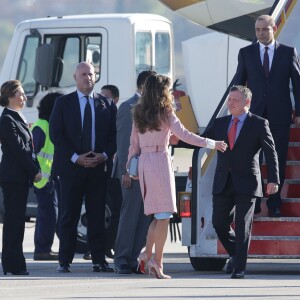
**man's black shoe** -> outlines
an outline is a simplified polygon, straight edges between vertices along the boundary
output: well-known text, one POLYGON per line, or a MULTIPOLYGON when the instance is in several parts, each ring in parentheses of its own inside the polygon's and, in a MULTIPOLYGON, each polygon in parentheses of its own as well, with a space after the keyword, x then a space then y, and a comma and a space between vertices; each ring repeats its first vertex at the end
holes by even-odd
POLYGON ((102 263, 98 264, 94 264, 93 267, 93 272, 114 272, 113 268, 109 267, 108 263, 105 261, 102 263))
POLYGON ((92 260, 91 254, 92 253, 88 252, 84 254, 83 257, 84 260, 92 260))
POLYGON ((233 271, 233 259, 231 256, 226 266, 225 273, 227 274, 231 274, 233 271))
POLYGON ((64 273, 69 273, 70 271, 70 264, 63 264, 61 263, 57 269, 57 272, 64 273))
POLYGON ((125 264, 121 264, 120 266, 116 266, 115 268, 115 272, 118 274, 132 274, 131 267, 130 269, 129 265, 125 264))
POLYGON ((244 271, 234 270, 233 271, 231 275, 231 278, 234 279, 243 279, 245 275, 245 272, 244 271))
POLYGON ((281 213, 280 209, 279 208, 275 208, 273 209, 268 209, 268 217, 276 218, 280 218, 282 216, 281 213))

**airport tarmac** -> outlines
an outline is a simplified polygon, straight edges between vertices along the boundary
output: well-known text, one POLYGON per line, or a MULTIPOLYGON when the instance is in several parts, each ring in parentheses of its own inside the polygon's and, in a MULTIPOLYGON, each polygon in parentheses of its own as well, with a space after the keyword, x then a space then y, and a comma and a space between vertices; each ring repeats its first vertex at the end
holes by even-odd
MULTIPOLYGON (((198 272, 194 271, 189 261, 186 247, 181 246, 181 242, 171 243, 169 237, 166 244, 165 265, 165 273, 172 275, 172 280, 160 280, 144 275, 119 275, 112 273, 92 273, 91 268, 91 263, 82 259, 82 254, 77 254, 72 265, 72 273, 62 274, 56 272, 58 262, 51 262, 33 261, 33 239, 35 222, 27 222, 24 243, 24 250, 30 275, 21 277, 4 275, 0 272, 0 299, 207 299, 211 300, 236 299, 290 299, 300 299, 300 265, 298 260, 249 260, 245 279, 231 279, 223 271, 213 272, 198 272)), ((53 248, 54 252, 58 250, 58 240, 56 239, 53 248)), ((2 238, 2 223, 0 229, 0 235, 2 238)), ((113 265, 113 261, 108 259, 109 264, 113 265)))

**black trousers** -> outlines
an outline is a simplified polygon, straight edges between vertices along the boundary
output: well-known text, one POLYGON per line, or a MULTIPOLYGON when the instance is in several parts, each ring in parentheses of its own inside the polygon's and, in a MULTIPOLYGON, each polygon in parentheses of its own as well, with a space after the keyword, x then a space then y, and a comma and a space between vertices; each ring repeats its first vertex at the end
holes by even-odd
POLYGON ((4 215, 3 223, 2 252, 2 266, 4 272, 17 272, 26 270, 26 265, 25 258, 23 254, 23 243, 25 227, 25 220, 27 199, 29 191, 29 183, 4 182, 6 183, 1 183, 3 193, 4 215))
POLYGON ((60 244, 59 249, 59 262, 65 264, 72 263, 76 249, 77 231, 77 226, 80 216, 83 199, 85 199, 85 203, 87 218, 87 224, 88 242, 91 250, 92 260, 94 264, 102 263, 105 259, 105 207, 106 187, 107 177, 103 169, 95 168, 86 168, 79 167, 78 172, 72 176, 69 177, 65 176, 60 176, 61 194, 61 217, 59 225, 60 244))
POLYGON ((234 269, 241 271, 245 270, 246 266, 249 245, 250 242, 253 218, 255 204, 255 200, 252 196, 242 195, 235 192, 230 175, 227 181, 226 187, 222 193, 213 196, 213 215, 212 219, 213 225, 220 241, 230 256, 233 257, 233 263, 234 269), (232 224, 234 218, 235 228, 233 231, 232 224))

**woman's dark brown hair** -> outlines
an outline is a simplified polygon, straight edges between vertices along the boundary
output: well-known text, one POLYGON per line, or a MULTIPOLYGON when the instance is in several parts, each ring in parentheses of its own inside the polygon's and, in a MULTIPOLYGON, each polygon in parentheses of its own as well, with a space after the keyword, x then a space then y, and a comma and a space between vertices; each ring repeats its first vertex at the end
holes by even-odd
POLYGON ((137 128, 140 133, 144 133, 152 130, 156 131, 160 131, 161 123, 163 122, 167 122, 167 114, 173 110, 172 96, 169 90, 171 85, 170 78, 163 75, 155 74, 149 76, 146 80, 143 87, 143 93, 140 100, 134 108, 133 115, 134 121, 137 128))
POLYGON ((1 89, 0 101, 0 105, 4 107, 8 106, 9 102, 9 97, 14 97, 19 88, 22 87, 21 82, 17 80, 9 80, 2 84, 1 89))

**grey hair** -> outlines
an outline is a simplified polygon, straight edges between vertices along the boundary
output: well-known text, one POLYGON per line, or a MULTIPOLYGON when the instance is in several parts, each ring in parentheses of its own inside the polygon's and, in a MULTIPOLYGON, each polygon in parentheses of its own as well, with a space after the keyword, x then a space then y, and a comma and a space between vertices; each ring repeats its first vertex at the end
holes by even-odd
POLYGON ((229 92, 238 91, 242 94, 243 100, 244 101, 246 101, 248 98, 251 102, 252 97, 252 93, 249 88, 246 87, 241 85, 236 85, 231 87, 229 92))

